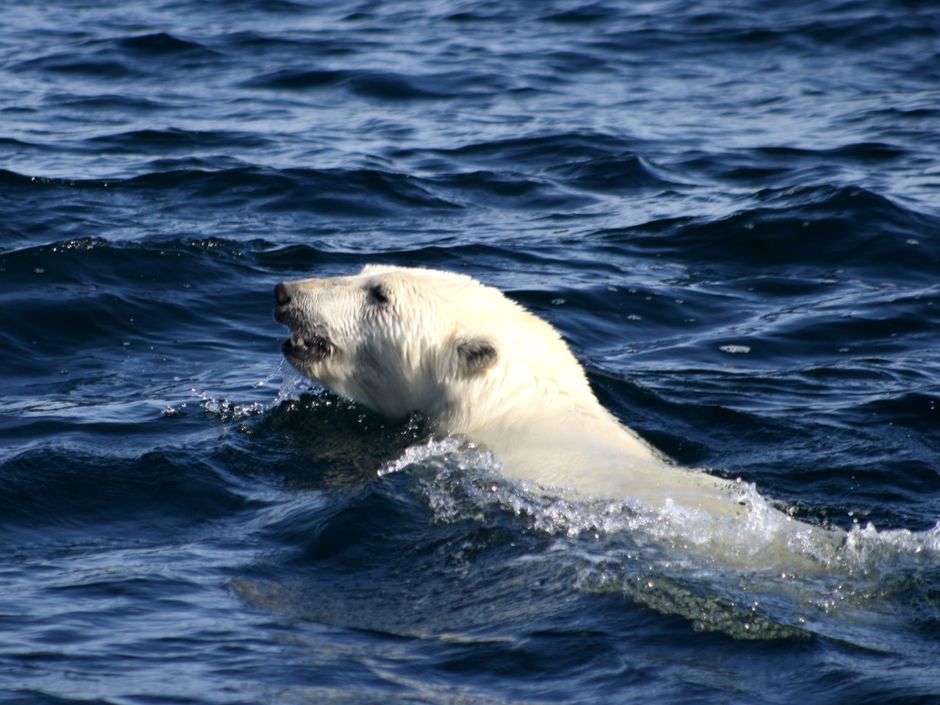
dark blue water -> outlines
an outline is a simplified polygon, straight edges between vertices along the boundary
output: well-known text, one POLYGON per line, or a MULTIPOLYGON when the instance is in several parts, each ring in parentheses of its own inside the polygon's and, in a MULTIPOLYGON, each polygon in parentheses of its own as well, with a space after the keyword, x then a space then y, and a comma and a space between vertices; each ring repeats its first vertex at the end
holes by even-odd
POLYGON ((38 3, 27 0, 0 10, 0 689, 7 703, 940 703, 940 242, 940 10, 927 1, 693 2, 252 2, 248 0, 38 3), (615 503, 571 504, 501 480, 491 458, 447 440, 428 443, 422 419, 390 423, 300 380, 281 362, 271 289, 281 279, 352 272, 370 261, 461 270, 500 288, 557 326, 572 344, 604 405, 677 461, 755 484, 762 496, 804 521, 850 531, 841 559, 804 574, 725 566, 687 548, 696 525, 672 535, 638 522, 615 503))

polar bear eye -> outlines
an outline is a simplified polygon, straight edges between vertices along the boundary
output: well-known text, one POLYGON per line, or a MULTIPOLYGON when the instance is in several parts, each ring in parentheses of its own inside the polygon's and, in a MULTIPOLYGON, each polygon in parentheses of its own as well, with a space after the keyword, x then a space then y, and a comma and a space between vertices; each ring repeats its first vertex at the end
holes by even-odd
POLYGON ((390 299, 388 289, 381 284, 377 283, 369 286, 368 291, 370 302, 376 305, 382 306, 388 304, 390 299))

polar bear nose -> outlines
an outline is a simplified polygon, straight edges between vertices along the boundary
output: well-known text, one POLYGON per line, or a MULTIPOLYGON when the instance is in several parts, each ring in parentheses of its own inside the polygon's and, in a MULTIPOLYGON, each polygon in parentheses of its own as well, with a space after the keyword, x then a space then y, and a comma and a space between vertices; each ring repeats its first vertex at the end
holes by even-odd
POLYGON ((277 305, 283 306, 289 303, 291 299, 291 295, 288 286, 283 282, 279 282, 274 289, 274 293, 277 305))

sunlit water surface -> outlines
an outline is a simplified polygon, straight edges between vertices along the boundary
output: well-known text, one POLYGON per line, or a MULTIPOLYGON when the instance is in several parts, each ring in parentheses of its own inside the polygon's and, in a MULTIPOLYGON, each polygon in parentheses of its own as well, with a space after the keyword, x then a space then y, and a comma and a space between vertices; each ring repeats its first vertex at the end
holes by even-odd
POLYGON ((940 13, 928 2, 699 3, 463 2, 83 2, 10 4, 0 22, 0 365, 0 688, 6 701, 21 703, 932 703, 940 701, 940 345, 940 13), (279 279, 353 272, 367 261, 461 270, 499 288, 558 327, 583 363, 602 403, 677 462, 737 480, 746 511, 739 521, 712 522, 677 505, 654 511, 631 500, 582 502, 505 480, 491 455, 458 439, 431 437, 421 418, 387 422, 298 378, 281 362, 271 289, 279 279), (772 552, 774 536, 816 526, 788 543, 792 562, 772 552), (813 540, 821 526, 834 530, 834 548, 813 540))

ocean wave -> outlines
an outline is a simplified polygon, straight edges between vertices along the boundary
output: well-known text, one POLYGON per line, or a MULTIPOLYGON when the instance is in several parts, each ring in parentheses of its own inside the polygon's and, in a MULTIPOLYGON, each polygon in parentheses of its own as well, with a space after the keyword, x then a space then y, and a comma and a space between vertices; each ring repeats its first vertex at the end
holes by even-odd
POLYGON ((260 211, 301 211, 344 217, 377 217, 394 215, 417 209, 451 211, 462 207, 436 195, 423 180, 406 174, 370 169, 275 169, 256 167, 237 167, 219 170, 210 170, 189 168, 152 172, 126 178, 106 179, 69 179, 28 176, 7 170, 0 170, 0 182, 24 192, 80 189, 116 192, 147 192, 164 194, 175 203, 182 199, 196 199, 204 205, 243 207, 247 204, 260 211))
POLYGON ((766 274, 801 265, 820 271, 840 272, 844 270, 880 272, 880 276, 911 282, 909 278, 930 279, 940 260, 940 240, 930 234, 940 232, 940 222, 935 217, 914 211, 868 190, 856 187, 824 185, 782 189, 769 189, 756 194, 757 205, 718 219, 694 218, 675 218, 652 222, 631 228, 602 231, 596 235, 607 242, 616 242, 635 254, 656 253, 690 263, 721 267, 761 267, 766 274))
POLYGON ((105 112, 121 113, 134 117, 142 115, 171 110, 175 107, 172 102, 149 97, 122 95, 105 92, 98 92, 87 95, 65 91, 47 93, 46 100, 47 107, 79 112, 86 112, 93 115, 105 112))
POLYGON ((555 167, 565 163, 598 159, 631 152, 637 145, 636 140, 604 133, 580 130, 568 132, 556 132, 473 142, 450 148, 411 150, 395 150, 390 152, 390 156, 401 158, 411 158, 425 154, 449 160, 457 164, 497 165, 517 171, 520 165, 539 168, 555 167))
POLYGON ((118 39, 107 40, 106 46, 115 45, 127 52, 148 57, 164 58, 195 54, 206 55, 214 55, 215 53, 203 45, 190 39, 182 39, 166 32, 158 32, 125 37, 118 39))
POLYGON ((584 161, 566 163, 548 170, 571 186, 595 191, 618 193, 627 193, 644 189, 652 189, 661 190, 681 185, 677 182, 671 181, 664 173, 642 157, 633 154, 599 157, 584 161))
POLYGON ((15 71, 26 73, 39 71, 44 73, 61 74, 68 76, 81 76, 115 82, 126 80, 132 81, 153 76, 154 74, 145 68, 135 65, 131 62, 118 57, 94 56, 87 58, 76 58, 72 52, 64 52, 26 60, 13 67, 15 71))
MULTIPOLYGON (((888 395, 882 395, 855 408, 853 412, 859 420, 867 420, 873 418, 890 419, 889 423, 893 426, 900 426, 924 434, 919 441, 935 452, 940 451, 932 441, 931 434, 940 418, 940 390, 934 381, 934 375, 924 371, 917 386, 912 379, 907 383, 912 387, 923 385, 918 391, 909 391, 888 395)), ((931 482, 931 491, 940 490, 940 477, 931 466, 926 476, 931 482)), ((934 363, 940 366, 940 358, 934 363)), ((927 470, 928 465, 922 469, 927 470)))
POLYGON ((874 168, 887 169, 911 157, 910 149, 895 143, 883 141, 851 142, 832 147, 820 148, 769 145, 731 151, 722 151, 700 154, 691 154, 681 160, 676 167, 694 176, 701 174, 733 184, 755 185, 760 184, 769 191, 778 189, 839 187, 854 178, 859 168, 874 168))
POLYGON ((539 210, 548 208, 560 210, 575 210, 593 203, 594 199, 561 187, 544 178, 523 178, 515 175, 485 170, 437 175, 428 181, 444 193, 451 193, 456 201, 470 205, 479 205, 489 209, 496 207, 529 210, 539 210))
POLYGON ((176 64, 180 67, 192 68, 218 59, 218 53, 194 41, 184 40, 164 32, 146 34, 87 40, 73 44, 70 51, 50 53, 18 62, 12 67, 14 71, 85 75, 91 78, 104 79, 109 81, 142 79, 158 75, 156 61, 166 66, 176 64))
POLYGON ((41 527, 72 527, 97 525, 104 530, 113 522, 135 521, 140 530, 151 532, 176 531, 181 527, 231 515, 254 505, 251 501, 226 486, 226 482, 220 474, 202 460, 176 450, 152 451, 139 457, 128 459, 85 452, 73 448, 46 446, 23 451, 2 461, 0 468, 0 502, 4 530, 14 532, 19 528, 29 533, 41 527))
POLYGON ((107 152, 154 153, 163 154, 168 151, 221 150, 232 148, 262 148, 271 144, 270 140, 254 132, 233 132, 221 130, 198 131, 172 128, 162 130, 146 129, 98 136, 86 139, 80 144, 85 148, 98 152, 107 152))
POLYGON ((245 87, 284 90, 308 90, 334 86, 345 88, 357 96, 381 100, 396 101, 466 98, 511 90, 514 84, 503 76, 467 71, 459 71, 429 74, 405 74, 379 70, 315 69, 282 69, 275 72, 250 79, 244 83, 245 87))
MULTIPOLYGON (((310 54, 318 57, 347 58, 360 54, 365 54, 384 45, 380 40, 363 36, 327 33, 323 34, 285 34, 268 32, 260 29, 245 29, 216 35, 216 41, 227 50, 238 53, 247 51, 257 55, 286 57, 293 63, 299 54, 310 54)), ((267 74, 255 75, 250 81, 276 76, 279 71, 274 71, 267 74)), ((290 70, 302 73, 306 70, 316 71, 316 69, 305 69, 295 68, 290 70)))

